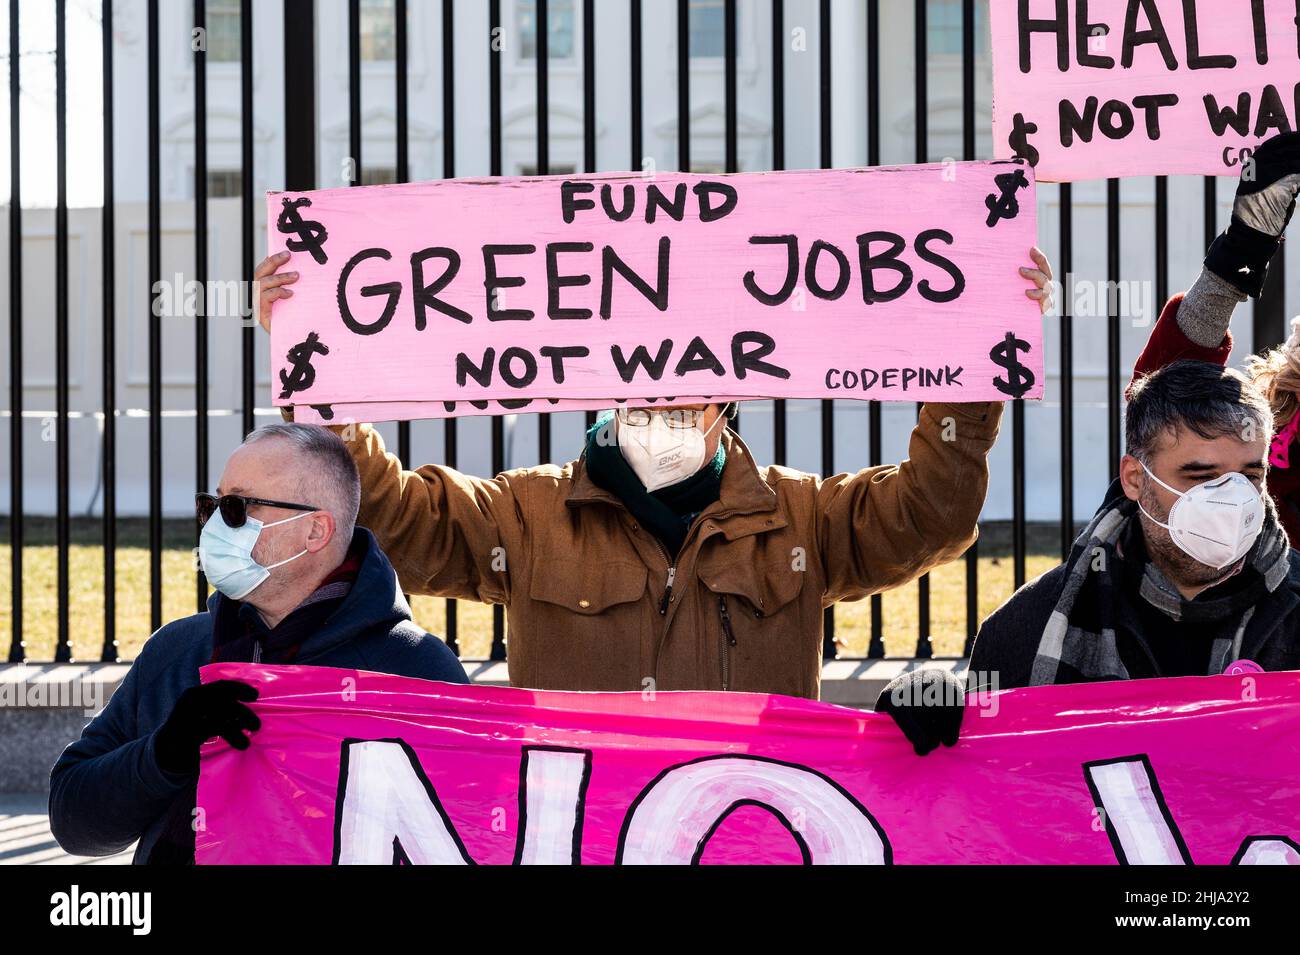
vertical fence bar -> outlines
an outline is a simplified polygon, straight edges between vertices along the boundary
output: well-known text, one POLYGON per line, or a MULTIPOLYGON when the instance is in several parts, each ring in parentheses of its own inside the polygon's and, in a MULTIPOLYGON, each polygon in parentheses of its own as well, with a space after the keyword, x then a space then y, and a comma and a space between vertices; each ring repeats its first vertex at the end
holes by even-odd
MULTIPOLYGON (((868 166, 880 165, 880 135, 879 0, 868 0, 866 11, 866 38, 867 162, 868 166)), ((885 656, 883 637, 883 599, 881 594, 873 594, 870 598, 870 639, 867 658, 878 659, 885 656)), ((882 462, 882 410, 879 402, 873 400, 868 404, 869 442, 869 464, 874 467, 882 462)))
MULTIPOLYGON (((594 174, 597 170, 595 69, 595 0, 583 0, 583 171, 594 174)), ((595 422, 598 413, 590 410, 585 413, 586 428, 590 428, 595 422)))
MULTIPOLYGON (((453 178, 455 174, 455 80, 454 41, 454 9, 453 0, 442 0, 442 56, 443 178, 453 178)), ((444 420, 444 458, 448 467, 456 468, 458 451, 457 441, 458 433, 456 417, 449 417, 444 420)), ((445 602, 446 628, 446 641, 451 650, 459 656, 457 601, 449 597, 445 602)))
MULTIPOLYGON (((785 47, 784 26, 784 0, 772 0, 772 32, 771 36, 772 72, 772 169, 779 170, 785 169, 785 141, 784 62, 785 47)), ((775 399, 773 405, 774 423, 774 460, 777 465, 786 465, 788 456, 788 413, 786 399, 775 399)))
POLYGON ((349 127, 349 153, 351 176, 348 186, 358 186, 362 183, 361 81, 360 58, 360 0, 348 0, 348 105, 349 127))
MULTIPOLYGON (((736 0, 724 0, 724 172, 734 173, 739 171, 737 132, 737 47, 736 0)), ((736 413, 727 426, 738 435, 741 431, 741 403, 735 403, 736 413)))
POLYGON ((1218 217, 1217 202, 1217 177, 1207 175, 1204 180, 1204 235, 1205 245, 1207 249, 1217 236, 1219 230, 1217 221, 1218 217))
POLYGON ((1012 449, 1013 467, 1013 586, 1018 589, 1026 582, 1027 531, 1026 509, 1026 470, 1027 466, 1025 442, 1026 421, 1024 399, 1015 399, 1012 403, 1013 435, 1012 449))
POLYGON ((104 564, 103 573, 103 636, 101 660, 108 662, 117 661, 116 620, 116 428, 115 243, 113 32, 112 0, 102 0, 101 9, 103 148, 103 201, 101 223, 101 274, 102 395, 103 421, 102 466, 103 507, 102 528, 104 564))
POLYGON ((676 25, 677 29, 676 63, 677 73, 677 111, 678 169, 683 172, 690 172, 690 83, 689 60, 689 0, 678 0, 676 25))
POLYGON ((55 277, 56 423, 57 644, 54 662, 69 662, 71 658, 69 619, 69 556, 70 534, 69 495, 69 350, 67 148, 67 93, 66 0, 55 0, 55 118, 56 140, 55 277))
POLYGON ((642 33, 642 9, 641 0, 630 0, 630 48, 629 52, 631 76, 630 91, 630 117, 631 163, 629 169, 640 171, 643 167, 642 133, 643 121, 642 33))
MULTIPOLYGON (((927 0, 914 0, 914 68, 915 162, 928 163, 928 15, 927 0)), ((927 572, 918 579, 918 623, 915 655, 919 658, 927 659, 934 655, 930 637, 930 576, 927 572)), ((918 419, 923 405, 917 404, 916 411, 918 419)))
POLYGON ((1067 559, 1074 540, 1073 485, 1074 456, 1073 425, 1073 321, 1071 295, 1073 260, 1073 214, 1072 183, 1062 183, 1059 187, 1059 243, 1060 249, 1058 266, 1063 292, 1058 306, 1060 310, 1060 375, 1061 397, 1060 427, 1061 457, 1061 510, 1060 547, 1062 562, 1067 559))
MULTIPOLYGON (((536 162, 538 175, 547 175, 549 171, 549 17, 548 0, 535 0, 536 20, 536 63, 535 91, 537 116, 536 125, 536 162)), ((538 463, 548 463, 551 458, 551 417, 549 413, 543 412, 537 415, 538 439, 538 463)))
POLYGON ((314 0, 284 0, 284 73, 285 189, 293 191, 313 190, 316 182, 315 61, 314 37, 315 33, 314 0))
MULTIPOLYGON (((502 176, 501 52, 501 19, 500 0, 489 0, 489 55, 490 175, 502 176)), ((491 434, 492 452, 492 473, 497 474, 504 470, 504 420, 500 415, 492 416, 491 434)), ((506 659, 504 607, 493 604, 493 638, 490 657, 493 661, 506 659)))
MULTIPOLYGON (((409 181, 408 76, 407 0, 394 0, 395 29, 395 145, 396 181, 402 183, 409 181)), ((409 466, 411 462, 411 423, 407 421, 398 422, 398 455, 404 466, 409 466)))
MULTIPOLYGON (((256 320, 258 301, 257 289, 254 279, 254 205, 256 193, 253 180, 253 43, 252 0, 241 0, 240 10, 241 192, 241 273, 248 284, 249 294, 248 304, 252 309, 252 320, 256 320)), ((245 436, 255 428, 255 342, 253 321, 246 321, 241 336, 241 398, 242 432, 245 436)))
POLYGON ((162 509, 162 461, 161 318, 153 310, 153 290, 161 278, 161 197, 159 17, 158 0, 148 0, 147 21, 148 94, 148 282, 150 311, 148 319, 149 467, 149 522, 151 630, 157 630, 162 624, 162 558, 163 536, 162 509))
POLYGON ((583 170, 591 174, 597 171, 596 114, 595 70, 596 66, 595 51, 595 0, 583 0, 583 170))
MULTIPOLYGON (((975 72, 976 50, 975 23, 975 0, 962 0, 962 107, 963 159, 970 162, 977 158, 975 115, 975 72)), ((979 565, 978 561, 979 543, 977 539, 965 553, 965 591, 966 635, 962 656, 968 657, 979 625, 978 576, 979 565)))
POLYGON ((22 217, 21 184, 19 0, 9 0, 10 200, 9 219, 10 447, 10 495, 11 599, 12 632, 8 658, 11 663, 24 660, 23 621, 23 564, 24 528, 22 415, 23 409, 22 262, 22 217))
POLYGON ((737 125, 737 15, 736 0, 724 0, 724 101, 725 123, 725 171, 730 173, 739 172, 737 125))
MULTIPOLYGON (((831 79, 831 0, 819 0, 818 52, 819 56, 819 166, 824 169, 831 168, 833 159, 831 117, 832 94, 831 79)), ((821 469, 824 476, 831 476, 835 470, 834 424, 834 401, 823 399, 820 403, 822 456, 821 469)), ((835 613, 833 605, 823 610, 823 659, 834 659, 837 651, 835 640, 835 613)))
MULTIPOLYGON (((1169 209, 1168 176, 1156 176, 1155 181, 1155 245, 1156 267, 1156 309, 1161 308, 1169 295, 1168 213, 1169 209)), ((1156 315, 1151 316, 1153 322, 1158 315, 1158 310, 1156 315)))
POLYGON ((1120 275, 1121 238, 1120 231, 1120 184, 1117 178, 1107 180, 1107 228, 1108 274, 1107 340, 1108 348, 1107 396, 1109 451, 1108 481, 1118 475, 1121 442, 1120 371, 1121 350, 1118 284, 1120 275))
MULTIPOLYGON (((196 491, 207 491, 209 467, 208 453, 208 301, 207 288, 208 254, 206 70, 206 41, 194 50, 194 101, 195 149, 194 160, 195 278, 201 297, 195 328, 196 387, 195 391, 196 491)), ((206 609, 208 586, 202 568, 196 568, 196 600, 198 613, 206 609)), ((193 0, 193 27, 206 31, 206 0, 193 0)), ((198 542, 197 521, 195 527, 195 546, 198 542)))

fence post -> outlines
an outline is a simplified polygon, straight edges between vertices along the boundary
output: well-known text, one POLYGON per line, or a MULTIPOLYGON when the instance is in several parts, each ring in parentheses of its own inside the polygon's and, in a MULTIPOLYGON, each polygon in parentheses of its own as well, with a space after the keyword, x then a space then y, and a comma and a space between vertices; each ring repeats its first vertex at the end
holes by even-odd
POLYGON ((292 191, 314 189, 316 182, 316 113, 314 48, 315 40, 315 0, 284 0, 285 188, 292 191))

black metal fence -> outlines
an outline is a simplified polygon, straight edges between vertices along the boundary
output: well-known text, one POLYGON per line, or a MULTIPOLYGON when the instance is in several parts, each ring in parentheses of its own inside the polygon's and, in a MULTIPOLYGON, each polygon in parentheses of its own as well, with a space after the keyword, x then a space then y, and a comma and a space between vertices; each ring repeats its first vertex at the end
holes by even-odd
MULTIPOLYGON (((254 187, 254 59, 283 58, 283 110, 274 110, 286 137, 282 188, 301 191, 317 186, 317 19, 343 15, 343 3, 326 0, 283 0, 283 48, 266 48, 253 33, 252 0, 240 0, 242 274, 251 281, 259 216, 254 187)), ((24 383, 21 135, 21 2, 9 0, 8 52, 10 164, 8 323, 9 349, 11 612, 10 662, 23 661, 24 475, 24 383)), ((103 660, 117 659, 117 361, 115 270, 113 1, 103 0, 102 322, 103 498, 103 660)), ((69 661, 69 353, 67 0, 55 0, 56 171, 55 261, 57 642, 54 660, 69 661)), ((627 48, 600 51, 630 69, 628 168, 641 168, 643 152, 643 18, 676 14, 677 165, 691 169, 689 31, 693 5, 683 0, 573 0, 580 4, 584 171, 597 171, 596 16, 624 2, 631 12, 627 48)), ((502 56, 495 39, 502 24, 501 0, 408 0, 437 10, 442 48, 428 51, 441 65, 443 174, 456 176, 456 84, 488 82, 490 175, 502 175, 502 56), (453 24, 471 2, 488 6, 488 76, 466 76, 457 66, 453 24)), ((787 109, 818 110, 820 166, 832 165, 832 43, 817 45, 819 91, 815 103, 786 101, 788 36, 785 0, 750 0, 770 7, 772 167, 785 168, 787 109)), ((174 481, 180 471, 162 443, 162 321, 153 311, 148 317, 149 589, 151 627, 157 629, 162 620, 164 459, 174 481)), ((162 278, 159 0, 141 0, 146 18, 147 81, 148 275, 150 289, 162 278)), ((1074 412, 1074 318, 1063 300, 1060 321, 1061 498, 1060 547, 1064 556, 1073 538, 1074 412)), ((195 279, 203 284, 208 274, 207 53, 194 51, 195 168, 194 177, 195 279)), ((1026 578, 1025 404, 1015 401, 1003 439, 1012 443, 1012 554, 1016 586, 1026 578)), ((858 47, 865 58, 867 164, 881 162, 880 1, 864 0, 866 29, 858 47)), ((411 44, 432 44, 432 38, 408 36, 407 0, 395 0, 396 179, 406 182, 409 168, 408 54, 411 44)), ((197 317, 194 487, 209 490, 209 332, 206 315, 197 317)), ((962 159, 976 159, 976 1, 961 0, 962 159)), ((916 108, 914 159, 929 162, 927 0, 911 0, 915 40, 912 93, 916 108)), ((361 103, 361 0, 347 0, 350 154, 360 183, 363 158, 361 103)), ((723 0, 726 171, 737 171, 737 0, 723 0)), ((1121 445, 1121 389, 1127 373, 1120 360, 1120 315, 1114 310, 1106 323, 1109 473, 1117 471, 1121 445)), ((1271 269, 1269 287, 1254 313, 1254 347, 1279 341, 1284 327, 1284 269, 1271 269)), ((1169 183, 1162 176, 1155 183, 1155 289, 1160 302, 1169 295, 1169 183)), ((1106 205, 1107 279, 1119 283, 1123 264, 1119 181, 1109 180, 1106 205)), ((255 426, 255 329, 241 328, 242 424, 245 434, 255 426)), ((536 99, 549 103, 548 1, 535 0, 536 99)), ((1071 274, 1074 256, 1073 189, 1061 187, 1057 274, 1071 274)), ((966 649, 979 624, 979 565, 976 547, 966 555, 966 649)), ((822 473, 836 471, 834 403, 821 403, 822 473)), ((916 657, 930 657, 930 581, 920 581, 916 657)), ((789 446, 786 401, 774 401, 773 457, 784 464, 789 446)), ((549 172, 551 141, 547 109, 537 109, 536 172, 549 172)), ((870 657, 884 656, 882 599, 871 597, 870 657)), ((867 439, 871 464, 882 463, 881 408, 871 404, 867 439)), ((1205 242, 1219 230, 1215 181, 1205 179, 1205 242)), ((504 465, 504 422, 496 417, 491 430, 493 471, 504 465)), ((818 0, 818 37, 833 36, 833 0, 818 0)), ((539 415, 537 459, 551 459, 550 417, 539 415)), ((457 420, 444 422, 445 464, 457 464, 457 420)), ((494 607, 493 659, 505 658, 503 612, 494 607)), ((834 657, 836 614, 826 610, 824 653, 834 657)), ((445 637, 457 647, 457 604, 448 600, 445 637)), ((412 430, 399 425, 397 453, 409 462, 412 430)), ((193 0, 193 26, 205 27, 208 1, 193 0)), ((208 592, 205 580, 195 574, 199 606, 208 592)))

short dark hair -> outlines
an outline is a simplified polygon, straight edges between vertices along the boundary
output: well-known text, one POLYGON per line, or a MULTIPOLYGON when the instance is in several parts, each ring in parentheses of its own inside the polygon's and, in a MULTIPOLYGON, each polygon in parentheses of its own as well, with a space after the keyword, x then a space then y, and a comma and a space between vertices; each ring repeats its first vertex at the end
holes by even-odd
POLYGON ((1267 439, 1274 429, 1272 412, 1264 395, 1241 372, 1209 362, 1180 360, 1139 379, 1129 393, 1125 427, 1127 452, 1142 461, 1148 461, 1161 436, 1185 428, 1207 440, 1231 434, 1242 438, 1252 428, 1267 439))

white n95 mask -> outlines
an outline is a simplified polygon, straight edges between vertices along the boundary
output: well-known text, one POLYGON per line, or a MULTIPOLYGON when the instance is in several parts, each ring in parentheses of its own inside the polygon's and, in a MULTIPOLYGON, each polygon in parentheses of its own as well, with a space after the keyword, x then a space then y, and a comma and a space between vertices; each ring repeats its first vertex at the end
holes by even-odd
POLYGON ((249 516, 239 528, 229 527, 218 509, 207 520, 201 532, 199 546, 200 566, 207 579, 215 589, 233 600, 243 600, 270 577, 270 571, 302 556, 307 550, 268 566, 263 566, 253 558, 252 551, 262 529, 286 523, 316 512, 307 512, 267 524, 249 516))
MULTIPOLYGON (((620 421, 618 428, 618 440, 623 457, 649 492, 673 485, 690 477, 706 464, 707 432, 696 427, 682 428, 669 427, 660 414, 651 414, 649 425, 629 426, 620 421)), ((724 420, 725 415, 720 414, 708 431, 724 420)))
POLYGON ((1236 563, 1250 550, 1262 529, 1264 513, 1263 497, 1242 473, 1232 472, 1180 492, 1162 481, 1143 463, 1144 470, 1154 481, 1179 497, 1169 512, 1168 525, 1157 521, 1139 505, 1145 515, 1159 526, 1168 530, 1174 543, 1192 558, 1215 569, 1222 569, 1236 563))

